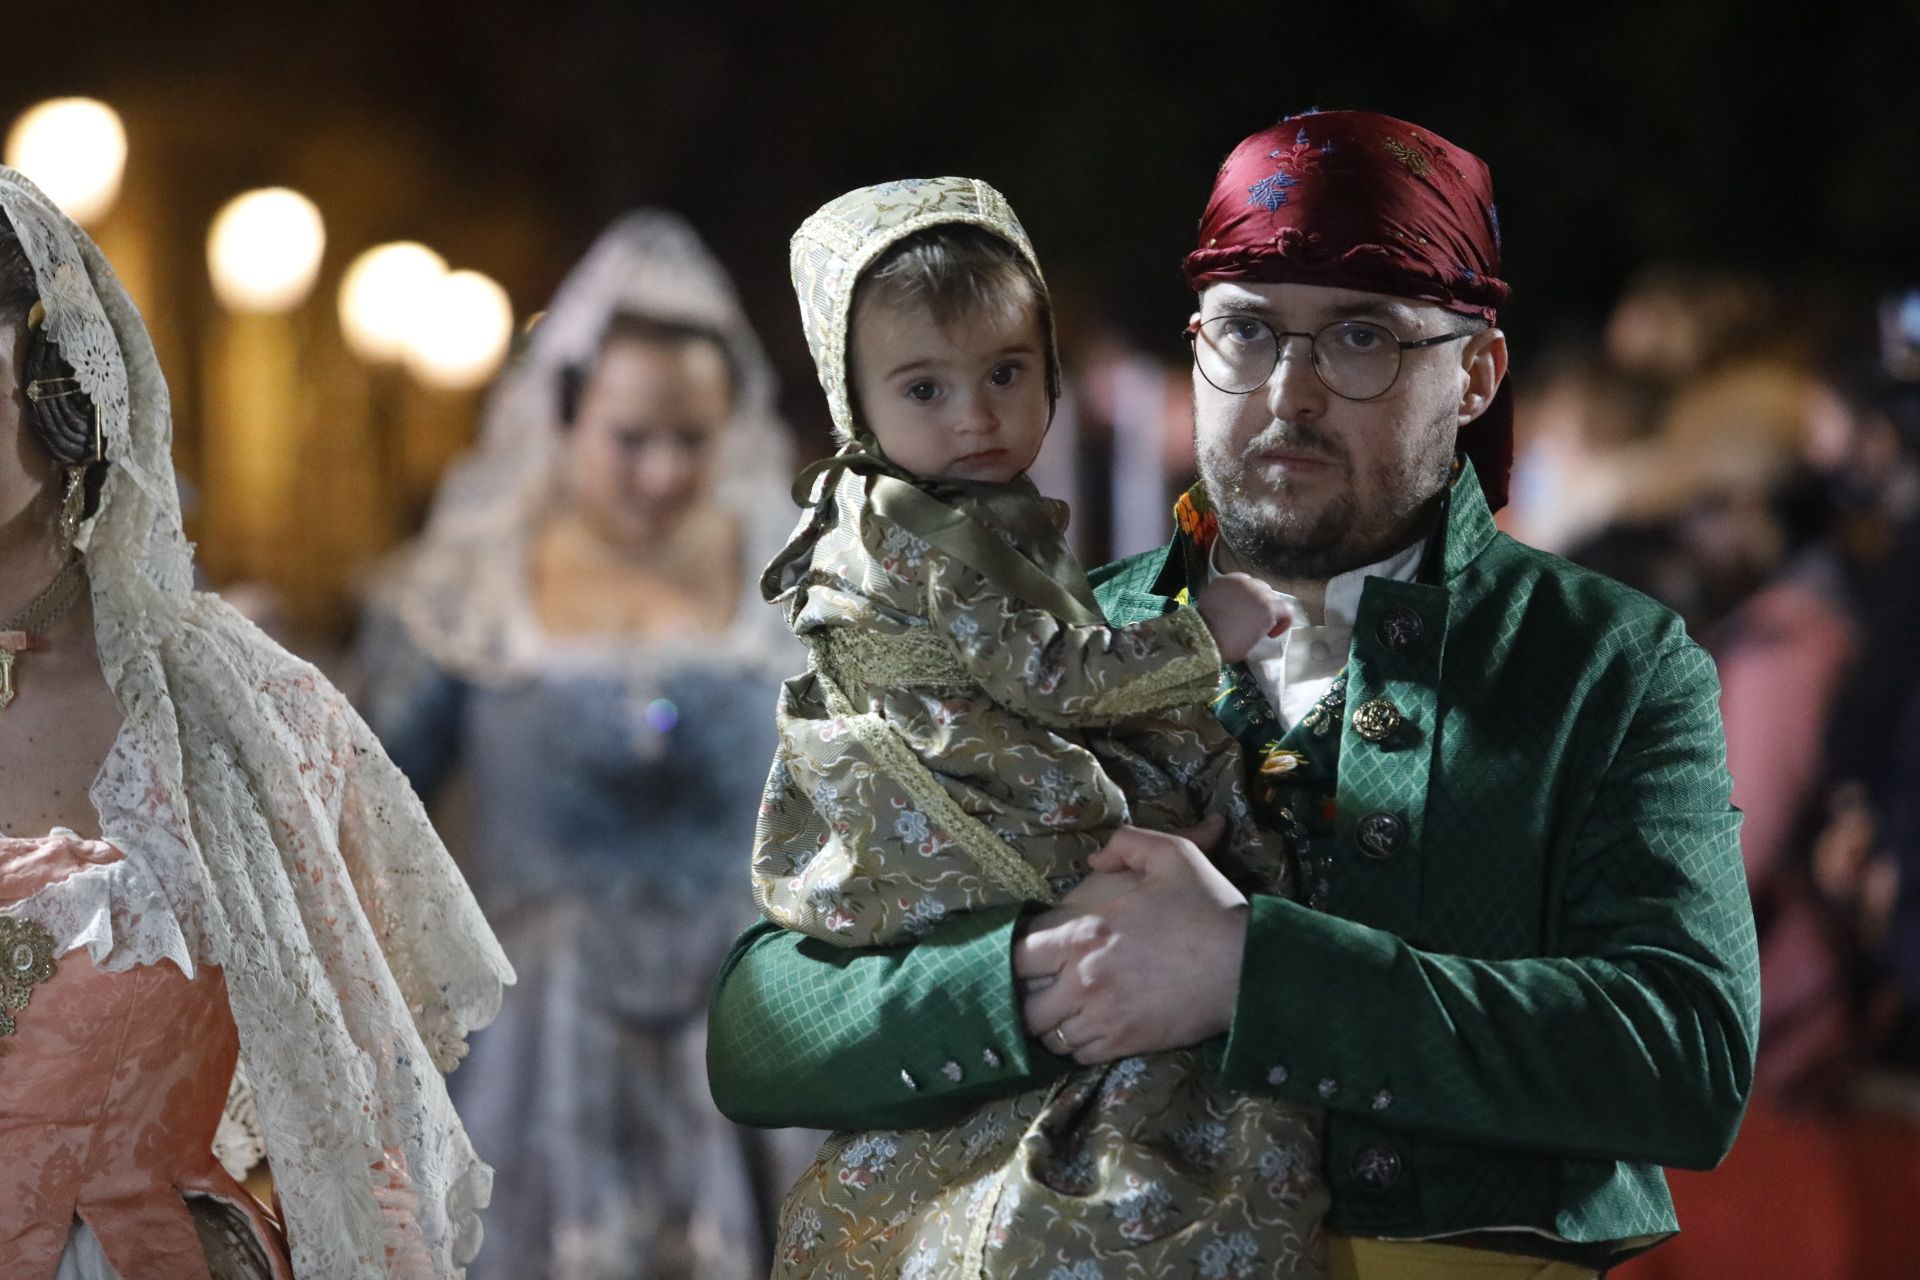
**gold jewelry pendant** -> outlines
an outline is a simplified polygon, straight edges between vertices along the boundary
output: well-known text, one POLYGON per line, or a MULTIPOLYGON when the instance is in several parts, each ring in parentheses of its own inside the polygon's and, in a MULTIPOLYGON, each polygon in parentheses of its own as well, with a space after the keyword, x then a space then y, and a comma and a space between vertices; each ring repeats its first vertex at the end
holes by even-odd
POLYGON ((49 980, 55 972, 52 935, 39 923, 0 915, 0 1037, 15 1034, 16 1025, 13 1014, 27 1007, 33 988, 49 980))

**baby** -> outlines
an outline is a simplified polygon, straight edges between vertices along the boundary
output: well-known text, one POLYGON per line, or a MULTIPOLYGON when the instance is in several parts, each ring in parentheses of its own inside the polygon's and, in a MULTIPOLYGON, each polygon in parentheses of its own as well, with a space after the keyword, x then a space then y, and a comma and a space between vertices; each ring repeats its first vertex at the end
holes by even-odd
MULTIPOLYGON (((780 742, 762 806, 753 864, 757 900, 770 919, 836 945, 904 942, 957 912, 1058 899, 1121 823, 1178 830, 1218 813, 1228 824, 1219 862, 1248 891, 1287 893, 1292 882, 1282 847, 1252 824, 1238 746, 1207 710, 1224 661, 1237 661, 1287 619, 1272 589, 1242 574, 1216 578, 1189 608, 1123 627, 1108 625, 1064 539, 1065 511, 1024 478, 1045 436, 1059 384, 1048 297, 1028 240, 1001 195, 980 181, 952 178, 891 183, 854 192, 821 208, 795 234, 791 261, 806 330, 843 448, 795 484, 813 509, 761 582, 810 651, 810 671, 787 682, 778 707, 780 742)), ((1314 1115, 1276 1102, 1220 1092, 1196 1050, 1079 1069, 1051 1088, 986 1104, 953 1128, 835 1138, 785 1204, 779 1274, 1032 1275, 1068 1256, 1095 1259, 1105 1277, 1152 1275, 1210 1238, 1237 1267, 1257 1257, 1260 1275, 1318 1275, 1317 1223, 1324 1208, 1314 1115)))

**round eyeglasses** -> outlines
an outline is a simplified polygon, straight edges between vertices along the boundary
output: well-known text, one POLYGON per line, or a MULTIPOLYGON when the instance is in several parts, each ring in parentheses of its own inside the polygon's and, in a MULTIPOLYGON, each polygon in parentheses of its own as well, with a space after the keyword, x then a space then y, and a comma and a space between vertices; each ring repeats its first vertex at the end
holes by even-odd
POLYGON ((1188 325, 1186 336, 1193 348, 1196 367, 1209 384, 1228 394, 1251 394, 1266 385, 1278 366, 1283 343, 1292 338, 1310 339, 1312 368, 1329 391, 1345 399, 1364 402, 1385 394, 1396 382, 1404 351, 1421 349, 1472 336, 1472 331, 1460 331, 1414 341, 1402 341, 1391 330, 1370 321, 1336 320, 1313 332, 1278 331, 1259 317, 1231 314, 1188 325))

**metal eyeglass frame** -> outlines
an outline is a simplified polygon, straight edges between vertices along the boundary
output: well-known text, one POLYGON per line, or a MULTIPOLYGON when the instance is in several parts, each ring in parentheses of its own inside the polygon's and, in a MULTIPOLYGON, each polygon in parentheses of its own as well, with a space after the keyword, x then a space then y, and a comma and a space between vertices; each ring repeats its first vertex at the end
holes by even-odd
POLYGON ((1350 319, 1334 320, 1313 332, 1277 330, 1261 317, 1249 315, 1222 315, 1207 321, 1190 321, 1184 331, 1195 366, 1209 385, 1227 395, 1252 395, 1267 386, 1280 364, 1285 342, 1293 337, 1309 339, 1310 366, 1328 392, 1346 400, 1363 403, 1385 396, 1396 384, 1405 361, 1397 354, 1393 377, 1380 391, 1365 397, 1347 395, 1332 386, 1321 368, 1317 346, 1319 337, 1326 332, 1344 326, 1363 326, 1384 333, 1401 352, 1426 348, 1475 335, 1479 330, 1456 331, 1425 339, 1403 341, 1389 328, 1376 322, 1350 319), (1274 361, 1266 377, 1246 391, 1234 391, 1220 386, 1211 379, 1198 361, 1197 340, 1203 324, 1222 319, 1244 319, 1263 325, 1274 338, 1274 361))

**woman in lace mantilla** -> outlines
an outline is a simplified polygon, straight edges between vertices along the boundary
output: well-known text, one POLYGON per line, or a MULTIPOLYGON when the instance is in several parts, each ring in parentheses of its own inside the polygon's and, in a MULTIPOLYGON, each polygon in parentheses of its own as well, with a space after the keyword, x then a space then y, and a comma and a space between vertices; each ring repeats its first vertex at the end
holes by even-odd
POLYGON ((705 995, 734 935, 752 916, 740 861, 773 736, 771 714, 780 676, 797 661, 797 649, 771 612, 741 603, 748 566, 763 563, 786 535, 787 434, 773 414, 773 377, 723 270, 678 217, 643 211, 616 222, 561 285, 522 358, 492 391, 479 448, 446 479, 425 532, 378 583, 362 642, 369 719, 423 793, 447 787, 448 830, 521 978, 498 1023, 479 1038, 454 1087, 478 1148, 500 1171, 479 1277, 743 1277, 764 1275, 772 1197, 812 1151, 806 1137, 736 1128, 715 1110, 704 1084, 705 995))
POLYGON ((0 948, 9 967, 0 977, 0 1130, 11 1154, 0 1172, 0 1277, 193 1280, 209 1277, 456 1277, 477 1249, 490 1180, 454 1114, 441 1077, 462 1057, 467 1032, 491 1019, 511 970, 415 797, 360 719, 314 669, 283 651, 215 597, 194 592, 171 460, 167 391, 139 315, 95 245, 20 174, 0 168, 0 338, 12 352, 0 428, 10 465, 0 469, 0 596, 11 698, 0 712, 0 948), (233 1180, 264 1152, 285 1229, 233 1180))

